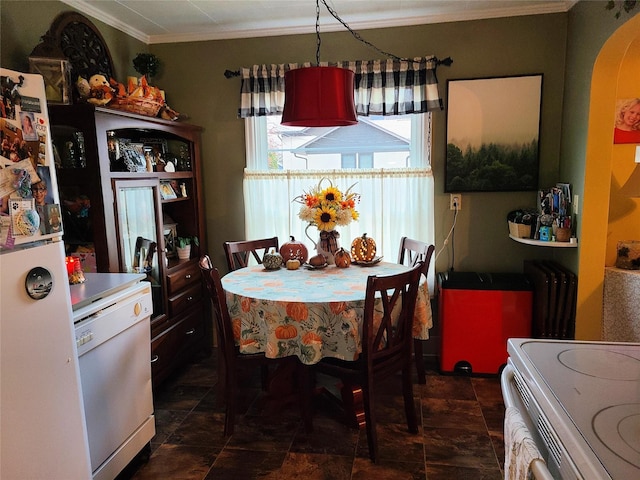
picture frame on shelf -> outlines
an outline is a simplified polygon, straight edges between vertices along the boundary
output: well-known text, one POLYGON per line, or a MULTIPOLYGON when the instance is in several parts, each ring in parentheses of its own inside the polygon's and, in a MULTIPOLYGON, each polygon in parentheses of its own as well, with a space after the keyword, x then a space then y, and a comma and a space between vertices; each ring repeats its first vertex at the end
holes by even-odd
POLYGON ((162 200, 169 200, 178 198, 176 193, 173 189, 170 181, 161 181, 160 184, 160 192, 162 200))
POLYGON ((120 140, 118 146, 118 152, 124 164, 124 171, 133 172, 145 172, 147 171, 145 155, 144 156, 143 144, 139 143, 132 143, 126 140, 120 140))
POLYGON ((538 189, 540 120, 541 112, 542 74, 454 80, 447 81, 447 112, 446 135, 445 192, 463 192, 534 191, 538 189))
POLYGON ((177 247, 176 243, 177 231, 177 224, 174 223, 170 224, 164 224, 163 229, 164 240, 166 253, 166 258, 175 258, 177 254, 177 247))

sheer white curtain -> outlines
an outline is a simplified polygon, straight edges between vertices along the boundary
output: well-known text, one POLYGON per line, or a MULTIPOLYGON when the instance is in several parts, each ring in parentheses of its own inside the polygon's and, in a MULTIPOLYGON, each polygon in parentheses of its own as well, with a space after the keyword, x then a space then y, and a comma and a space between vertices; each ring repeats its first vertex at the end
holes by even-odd
MULTIPOLYGON (((246 234, 247 239, 270 237, 276 235, 282 244, 292 236, 306 244, 309 249, 313 248, 312 241, 305 236, 306 223, 297 217, 301 205, 292 200, 317 184, 323 178, 327 178, 343 192, 355 183, 353 190, 361 195, 361 200, 356 208, 360 215, 359 220, 336 230, 341 234, 339 244, 349 250, 353 239, 365 233, 376 241, 378 252, 386 261, 397 262, 400 238, 405 236, 434 244, 434 181, 428 160, 427 143, 428 135, 422 132, 414 137, 423 153, 424 166, 416 168, 381 170, 346 169, 340 170, 307 170, 267 171, 263 169, 267 152, 266 132, 259 128, 256 119, 250 117, 246 121, 247 161, 243 182, 246 234)), ((318 240, 318 230, 312 226, 308 231, 313 242, 318 240)), ((432 261, 429 283, 432 289, 434 284, 432 261)))

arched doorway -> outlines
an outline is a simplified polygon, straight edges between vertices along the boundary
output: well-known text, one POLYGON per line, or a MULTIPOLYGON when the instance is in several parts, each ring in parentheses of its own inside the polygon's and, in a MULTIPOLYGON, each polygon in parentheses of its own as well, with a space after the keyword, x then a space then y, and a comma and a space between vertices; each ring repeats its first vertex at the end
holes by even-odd
POLYGON ((640 15, 636 15, 619 28, 607 41, 601 50, 594 65, 591 86, 589 121, 585 171, 584 197, 581 219, 578 300, 576 318, 576 339, 597 340, 601 339, 605 267, 615 265, 615 247, 619 240, 640 239, 640 199, 623 198, 618 191, 633 169, 634 145, 613 145, 613 122, 616 99, 640 96, 640 15))

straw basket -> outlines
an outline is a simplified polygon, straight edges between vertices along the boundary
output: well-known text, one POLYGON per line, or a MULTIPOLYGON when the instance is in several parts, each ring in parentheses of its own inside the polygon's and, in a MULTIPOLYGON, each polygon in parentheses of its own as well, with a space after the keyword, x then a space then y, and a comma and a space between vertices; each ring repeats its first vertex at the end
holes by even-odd
POLYGON ((528 225, 511 222, 509 221, 508 223, 510 235, 517 238, 530 238, 531 232, 531 225, 528 225))
POLYGON ((111 108, 147 116, 156 117, 163 105, 163 104, 150 99, 135 97, 117 97, 111 101, 108 106, 111 108))

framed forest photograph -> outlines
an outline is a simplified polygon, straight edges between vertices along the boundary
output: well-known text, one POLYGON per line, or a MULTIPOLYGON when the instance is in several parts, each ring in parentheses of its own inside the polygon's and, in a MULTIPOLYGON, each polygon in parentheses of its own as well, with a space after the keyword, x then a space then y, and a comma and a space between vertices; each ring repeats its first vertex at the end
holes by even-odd
POLYGON ((449 80, 447 84, 447 139, 445 177, 445 192, 461 192, 536 191, 538 187, 540 116, 541 109, 542 75, 456 80, 449 80))

